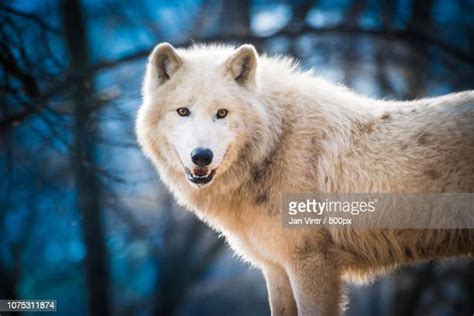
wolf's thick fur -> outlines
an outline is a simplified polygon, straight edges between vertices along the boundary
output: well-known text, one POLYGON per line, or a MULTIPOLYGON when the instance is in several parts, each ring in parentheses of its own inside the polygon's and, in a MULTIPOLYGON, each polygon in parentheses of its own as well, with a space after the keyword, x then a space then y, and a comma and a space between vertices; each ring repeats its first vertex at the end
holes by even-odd
POLYGON ((224 235, 235 251, 263 271, 266 280, 272 315, 337 315, 343 306, 343 281, 349 279, 364 281, 379 273, 401 264, 453 255, 472 255, 474 250, 474 234, 472 230, 377 230, 283 229, 280 212, 281 194, 285 192, 474 192, 474 91, 468 91, 434 98, 405 102, 375 100, 358 95, 344 87, 332 84, 314 76, 313 71, 303 72, 288 58, 259 57, 252 46, 246 44, 237 50, 224 46, 197 46, 187 49, 174 49, 170 44, 159 44, 151 54, 143 87, 143 104, 138 115, 136 131, 144 153, 153 161, 165 183, 179 202, 224 235), (225 137, 226 149, 221 155, 213 183, 197 189, 185 176, 182 150, 177 145, 180 126, 188 121, 177 118, 176 109, 184 106, 199 114, 204 121, 209 114, 208 137, 220 137, 212 128, 213 124, 231 132, 225 137), (210 117, 219 107, 230 111, 224 123, 211 121, 210 117))

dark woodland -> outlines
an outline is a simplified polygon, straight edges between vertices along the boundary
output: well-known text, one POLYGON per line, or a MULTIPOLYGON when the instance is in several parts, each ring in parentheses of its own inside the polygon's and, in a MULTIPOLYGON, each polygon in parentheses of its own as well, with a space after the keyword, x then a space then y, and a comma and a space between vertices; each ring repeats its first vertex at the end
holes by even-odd
MULTIPOLYGON (((165 40, 176 46, 188 46, 195 42, 253 43, 260 53, 290 55, 300 60, 303 69, 313 68, 317 74, 369 96, 390 99, 414 99, 474 88, 474 0, 339 0, 289 1, 242 0, 113 1, 75 0, 16 1, 2 0, 0 4, 0 299, 56 299, 59 315, 269 315, 265 284, 260 272, 243 263, 228 250, 224 240, 189 213, 177 206, 150 163, 142 156, 135 139, 134 118, 141 101, 140 89, 147 57, 154 45, 165 40)), ((474 315, 474 264, 461 258, 439 262, 429 262, 399 269, 367 286, 349 286, 348 294, 352 302, 345 315, 474 315)))

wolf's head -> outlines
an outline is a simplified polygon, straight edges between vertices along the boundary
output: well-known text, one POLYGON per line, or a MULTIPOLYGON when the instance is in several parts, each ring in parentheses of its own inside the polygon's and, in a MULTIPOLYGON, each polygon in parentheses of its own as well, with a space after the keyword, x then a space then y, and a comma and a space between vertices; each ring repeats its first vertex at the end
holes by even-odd
POLYGON ((143 104, 139 112, 136 129, 139 141, 144 151, 155 163, 162 174, 181 176, 193 187, 200 188, 210 184, 234 165, 241 165, 250 161, 245 155, 261 141, 262 129, 267 123, 264 107, 258 102, 258 55, 253 45, 243 45, 236 49, 222 46, 198 46, 188 49, 176 49, 168 43, 163 43, 156 46, 149 58, 143 89, 143 104))

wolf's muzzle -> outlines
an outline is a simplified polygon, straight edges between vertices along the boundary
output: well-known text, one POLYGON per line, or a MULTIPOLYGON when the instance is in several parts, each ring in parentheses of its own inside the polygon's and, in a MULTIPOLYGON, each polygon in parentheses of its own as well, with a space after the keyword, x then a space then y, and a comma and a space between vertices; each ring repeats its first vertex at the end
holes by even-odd
POLYGON ((204 171, 201 176, 199 169, 194 172, 194 173, 190 170, 186 168, 187 178, 190 182, 195 183, 193 184, 204 185, 209 183, 212 181, 216 171, 215 169, 213 170, 207 175, 207 170, 205 175, 204 171))

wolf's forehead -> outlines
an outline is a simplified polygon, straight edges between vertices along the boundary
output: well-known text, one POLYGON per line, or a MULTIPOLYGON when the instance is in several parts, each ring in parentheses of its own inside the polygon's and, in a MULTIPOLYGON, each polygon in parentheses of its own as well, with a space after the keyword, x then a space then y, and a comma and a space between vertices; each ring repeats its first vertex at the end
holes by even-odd
POLYGON ((220 58, 217 56, 214 58, 207 56, 200 56, 198 57, 185 58, 185 69, 189 72, 195 73, 202 76, 206 75, 210 76, 215 75, 222 72, 222 70, 224 63, 221 56, 220 58))
POLYGON ((233 53, 233 49, 229 47, 217 47, 213 48, 197 46, 192 48, 178 51, 183 58, 184 62, 194 68, 203 70, 201 68, 208 69, 217 68, 223 66, 227 60, 231 57, 233 53))
POLYGON ((181 84, 186 86, 193 94, 196 93, 202 94, 203 90, 212 90, 219 87, 223 89, 226 82, 224 77, 224 65, 218 61, 205 58, 200 58, 198 59, 186 60, 180 79, 181 84))
POLYGON ((199 96, 199 99, 210 98, 208 99, 221 98, 228 93, 227 88, 228 82, 225 77, 225 63, 232 54, 232 50, 218 50, 216 51, 204 49, 194 49, 186 51, 181 51, 180 53, 183 59, 183 70, 180 76, 179 81, 180 88, 185 88, 185 92, 181 89, 181 94, 188 96, 199 96))
POLYGON ((218 100, 222 100, 231 97, 231 94, 228 88, 228 83, 223 74, 217 67, 210 69, 202 66, 198 66, 194 68, 186 67, 183 71, 180 77, 176 89, 172 92, 180 99, 185 99, 189 102, 196 103, 213 104, 218 100))

